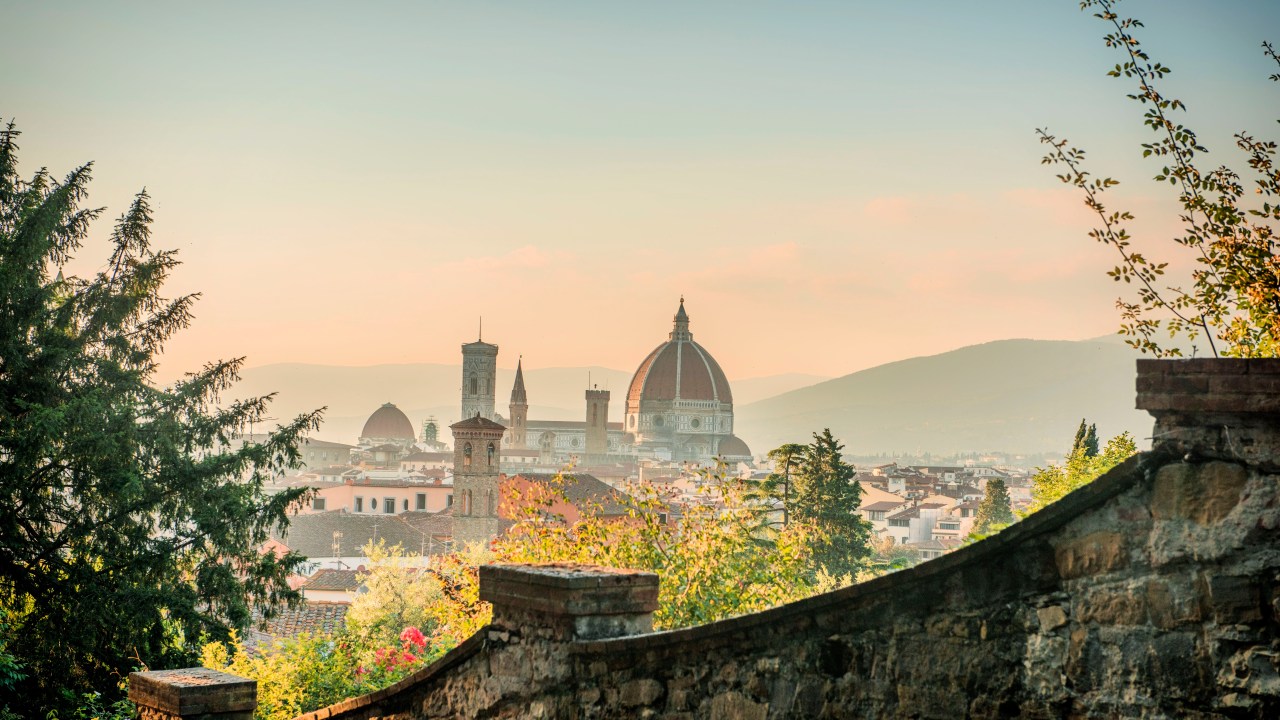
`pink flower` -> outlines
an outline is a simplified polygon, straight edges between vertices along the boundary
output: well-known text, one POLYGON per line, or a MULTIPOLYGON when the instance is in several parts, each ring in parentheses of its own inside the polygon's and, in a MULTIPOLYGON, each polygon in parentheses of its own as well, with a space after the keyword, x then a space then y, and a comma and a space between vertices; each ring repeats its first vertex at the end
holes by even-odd
POLYGON ((418 628, 411 626, 405 628, 400 635, 401 641, 407 645, 415 645, 420 648, 425 648, 427 642, 425 637, 418 628))

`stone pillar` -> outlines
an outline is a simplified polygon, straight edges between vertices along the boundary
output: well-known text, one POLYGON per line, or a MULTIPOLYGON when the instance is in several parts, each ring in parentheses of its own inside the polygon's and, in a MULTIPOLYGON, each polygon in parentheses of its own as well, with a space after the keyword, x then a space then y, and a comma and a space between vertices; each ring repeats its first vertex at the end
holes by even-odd
POLYGON ((498 631, 518 631, 526 637, 532 634, 554 641, 592 640, 650 632, 658 598, 658 576, 647 572, 574 564, 527 565, 515 564, 495 564, 480 566, 480 598, 493 604, 493 628, 498 631))
POLYGON ((182 669, 131 673, 129 677, 129 699, 137 704, 140 720, 252 720, 257 704, 257 681, 201 667, 182 669))
POLYGON ((1137 361, 1137 408, 1150 412, 1156 418, 1152 447, 1189 455, 1192 460, 1213 459, 1240 462, 1269 470, 1277 468, 1280 455, 1280 359, 1205 358, 1201 359, 1167 360, 1141 359, 1137 361))

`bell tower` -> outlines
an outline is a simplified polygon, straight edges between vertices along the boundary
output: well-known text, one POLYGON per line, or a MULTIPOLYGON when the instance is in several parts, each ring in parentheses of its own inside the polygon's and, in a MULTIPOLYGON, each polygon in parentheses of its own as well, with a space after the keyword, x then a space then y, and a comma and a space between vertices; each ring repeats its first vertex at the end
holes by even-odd
POLYGON ((478 416, 493 421, 495 413, 496 358, 498 354, 499 346, 483 342, 482 337, 475 342, 461 345, 463 358, 462 367, 461 409, 463 420, 478 416))
POLYGON ((522 357, 518 362, 516 374, 509 405, 510 417, 510 423, 507 436, 509 447, 516 449, 527 449, 527 418, 528 404, 522 370, 522 357))
POLYGON ((610 390, 586 389, 585 448, 588 459, 596 462, 608 453, 608 416, 610 397, 610 390))
POLYGON ((500 523, 499 513, 501 476, 500 471, 501 439, 506 430, 504 426, 481 416, 474 416, 451 425, 454 442, 454 511, 454 543, 457 548, 474 544, 488 545, 498 534, 500 523))

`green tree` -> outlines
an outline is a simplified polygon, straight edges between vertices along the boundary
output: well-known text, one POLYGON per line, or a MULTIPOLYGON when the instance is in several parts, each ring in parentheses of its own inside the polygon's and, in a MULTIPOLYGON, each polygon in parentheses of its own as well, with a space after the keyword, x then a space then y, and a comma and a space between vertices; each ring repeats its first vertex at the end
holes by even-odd
POLYGON ((786 443, 768 452, 767 456, 773 465, 773 470, 760 485, 758 492, 753 492, 748 495, 748 500, 758 500, 772 506, 776 505, 781 507, 782 513, 780 525, 785 528, 789 523, 791 512, 791 476, 798 466, 807 450, 805 445, 794 443, 786 443))
POLYGON ((510 562, 577 562, 652 571, 660 575, 659 604, 654 623, 659 628, 684 627, 760 610, 814 594, 819 579, 814 572, 812 552, 816 531, 811 524, 794 520, 783 530, 762 529, 759 505, 746 499, 750 488, 742 479, 724 476, 722 468, 704 473, 698 498, 681 498, 643 482, 631 488, 626 518, 606 518, 597 507, 582 506, 580 520, 571 523, 548 509, 560 502, 568 502, 561 483, 531 489, 534 494, 514 499, 517 523, 493 544, 497 559, 510 562), (767 542, 761 542, 761 532, 768 533, 767 542))
POLYGON ((1086 448, 1074 448, 1061 465, 1051 465, 1046 468, 1038 468, 1032 479, 1032 503, 1027 512, 1035 512, 1062 498, 1067 494, 1089 483, 1136 453, 1136 445, 1129 433, 1125 432, 1109 440, 1101 452, 1089 455, 1086 448))
MULTIPOLYGON (((1090 9, 1110 28, 1104 42, 1123 57, 1107 75, 1134 80, 1137 89, 1128 96, 1145 106, 1143 124, 1155 134, 1153 142, 1142 144, 1142 156, 1155 158, 1162 166, 1154 179, 1175 190, 1182 228, 1170 249, 1189 254, 1182 264, 1192 267, 1189 275, 1166 277, 1171 263, 1148 259, 1145 251, 1135 247, 1125 225, 1135 217, 1127 211, 1109 211, 1102 201, 1105 193, 1120 182, 1108 177, 1095 178, 1084 169, 1084 152, 1043 129, 1036 131, 1051 149, 1042 162, 1064 167, 1058 179, 1080 189, 1099 223, 1089 236, 1117 250, 1121 261, 1107 274, 1136 288, 1135 300, 1116 300, 1122 316, 1121 333, 1128 336, 1130 345, 1158 357, 1181 355, 1177 347, 1159 345, 1159 334, 1194 339, 1203 334, 1214 354, 1221 354, 1240 357, 1274 357, 1280 354, 1280 263, 1275 252, 1277 222, 1280 218, 1280 171, 1275 164, 1276 142, 1260 140, 1243 131, 1235 135, 1236 145, 1245 155, 1253 180, 1246 180, 1228 166, 1202 170, 1202 156, 1208 152, 1195 132, 1174 120, 1175 113, 1187 111, 1183 101, 1166 97, 1156 88, 1171 69, 1149 57, 1134 33, 1144 25, 1134 18, 1123 18, 1114 11, 1120 0, 1081 0, 1081 9, 1090 9)), ((1265 55, 1279 64, 1280 58, 1269 43, 1262 43, 1265 55)))
POLYGON ((974 533, 981 535, 988 535, 1014 522, 1014 517, 1006 484, 1002 478, 990 478, 987 483, 984 496, 975 515, 974 526, 974 533))
POLYGON ((16 129, 11 122, 0 130, 0 491, 6 511, 0 517, 0 639, 25 673, 14 685, 22 708, 35 716, 71 707, 84 692, 118 696, 118 678, 143 663, 157 669, 194 661, 194 640, 205 634, 218 638, 248 622, 253 605, 269 608, 298 596, 285 581, 303 558, 259 553, 272 528, 284 524, 301 491, 265 495, 263 481, 298 460, 296 445, 304 432, 317 426, 317 413, 296 418, 262 442, 231 449, 231 439, 250 424, 264 422, 269 397, 216 405, 220 395, 236 380, 240 360, 213 363, 166 388, 153 385, 156 359, 167 339, 188 322, 194 297, 163 298, 162 285, 177 262, 174 252, 151 249, 149 197, 141 191, 115 224, 105 268, 87 279, 53 274, 76 252, 101 210, 81 208, 90 180, 90 165, 77 168, 59 182, 43 169, 28 180, 18 176, 16 129))
POLYGON ((805 450, 792 474, 792 519, 812 523, 819 532, 815 553, 818 564, 829 572, 838 575, 856 573, 862 559, 869 554, 870 524, 855 514, 861 502, 861 487, 854 479, 856 470, 842 459, 842 447, 827 428, 821 433, 814 433, 814 440, 805 450))

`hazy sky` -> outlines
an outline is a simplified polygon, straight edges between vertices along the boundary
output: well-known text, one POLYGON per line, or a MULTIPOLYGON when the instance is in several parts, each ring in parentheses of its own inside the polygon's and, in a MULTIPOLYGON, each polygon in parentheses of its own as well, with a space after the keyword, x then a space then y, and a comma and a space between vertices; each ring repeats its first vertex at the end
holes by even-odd
MULTIPOLYGON (((1105 28, 1070 0, 859 2, 205 2, 0 2, 0 115, 20 124, 24 175, 44 165, 60 175, 86 160, 96 162, 90 201, 115 218, 141 186, 155 197, 157 245, 178 248, 185 263, 171 282, 173 292, 202 291, 195 323, 168 346, 166 375, 217 357, 247 355, 250 366, 287 361, 345 364, 454 361, 484 315, 485 339, 501 345, 500 365, 600 365, 630 370, 666 335, 683 292, 695 335, 737 379, 792 371, 839 375, 890 360, 1008 337, 1079 339, 1114 331, 1116 286, 1104 276, 1114 258, 1086 237, 1090 219, 1077 196, 1056 181, 1033 131, 1044 125, 1089 149, 1092 169, 1127 181, 1117 192, 1161 248, 1172 228, 1168 191, 1147 180, 1158 168, 1139 159, 1141 107, 1123 98, 1130 86, 1103 73, 1121 59, 1101 44, 1105 28)), ((1265 0, 1144 0, 1120 6, 1145 21, 1148 51, 1174 69, 1164 90, 1191 106, 1186 119, 1218 158, 1240 165, 1230 134, 1243 128, 1274 136, 1280 95, 1259 43, 1280 40, 1280 2, 1265 0)), ((109 219, 69 270, 85 273, 101 266, 109 219)))

